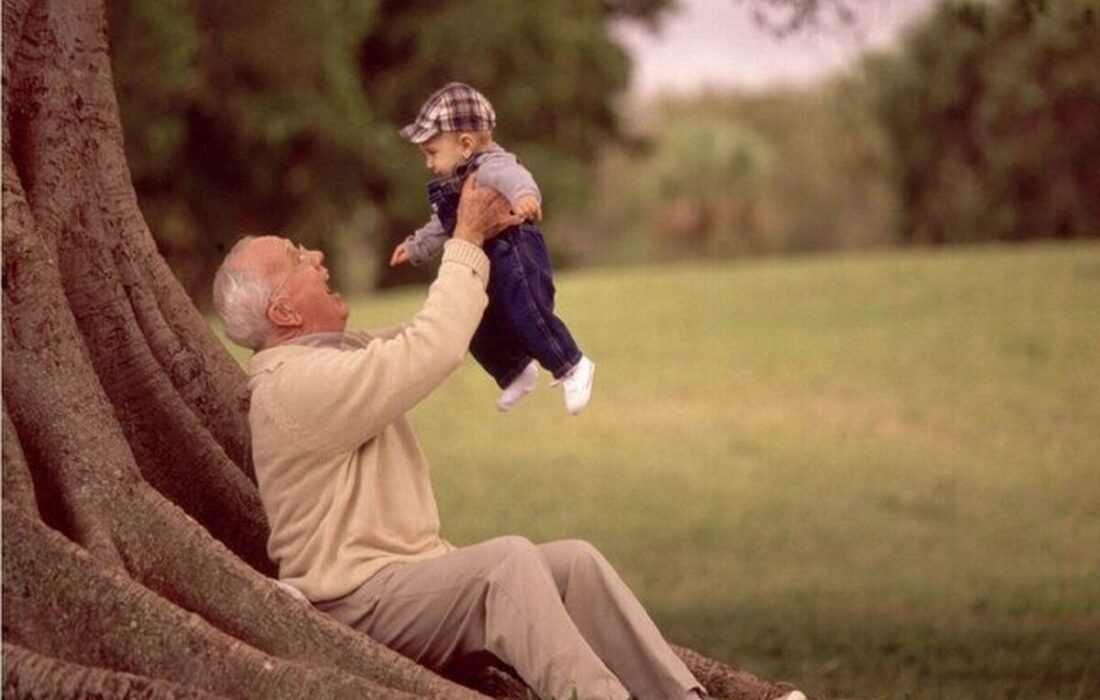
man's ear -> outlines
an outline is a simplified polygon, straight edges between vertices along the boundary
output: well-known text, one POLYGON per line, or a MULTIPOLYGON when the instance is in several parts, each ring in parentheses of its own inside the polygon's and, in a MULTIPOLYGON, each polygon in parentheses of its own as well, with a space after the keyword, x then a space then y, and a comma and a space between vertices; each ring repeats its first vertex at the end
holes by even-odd
POLYGON ((278 300, 268 306, 266 315, 269 321, 277 328, 286 327, 295 327, 301 325, 301 317, 295 309, 289 306, 282 300, 278 300))

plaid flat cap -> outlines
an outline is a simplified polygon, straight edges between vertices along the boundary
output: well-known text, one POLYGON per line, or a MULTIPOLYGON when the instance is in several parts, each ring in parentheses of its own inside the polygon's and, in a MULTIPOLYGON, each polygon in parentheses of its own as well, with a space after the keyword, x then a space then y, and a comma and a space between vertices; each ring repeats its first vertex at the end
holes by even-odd
POLYGON ((452 82, 437 90, 422 106, 414 122, 402 128, 399 133, 403 139, 411 143, 418 144, 424 143, 440 132, 473 131, 489 131, 495 126, 496 120, 495 112, 487 98, 474 88, 464 83, 452 82))

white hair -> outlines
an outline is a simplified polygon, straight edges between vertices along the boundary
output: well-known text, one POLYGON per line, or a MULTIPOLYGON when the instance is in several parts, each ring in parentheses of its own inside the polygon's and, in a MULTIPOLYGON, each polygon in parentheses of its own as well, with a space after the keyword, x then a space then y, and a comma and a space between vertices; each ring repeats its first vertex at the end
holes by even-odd
POLYGON ((235 343, 251 350, 257 350, 262 347, 275 330, 267 317, 267 309, 274 285, 261 270, 244 264, 237 259, 244 245, 254 238, 250 236, 242 239, 230 250, 215 276, 213 286, 213 298, 216 311, 222 321, 226 336, 235 343))

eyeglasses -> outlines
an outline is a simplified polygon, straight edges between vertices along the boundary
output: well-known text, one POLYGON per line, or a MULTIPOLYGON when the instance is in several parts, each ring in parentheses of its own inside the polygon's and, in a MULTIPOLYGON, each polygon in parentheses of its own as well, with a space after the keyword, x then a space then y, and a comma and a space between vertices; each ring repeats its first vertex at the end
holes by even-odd
POLYGON ((306 249, 302 245, 297 245, 293 251, 294 259, 292 268, 282 279, 269 295, 268 306, 273 304, 278 294, 283 288, 292 276, 302 265, 305 261, 307 253, 306 249))

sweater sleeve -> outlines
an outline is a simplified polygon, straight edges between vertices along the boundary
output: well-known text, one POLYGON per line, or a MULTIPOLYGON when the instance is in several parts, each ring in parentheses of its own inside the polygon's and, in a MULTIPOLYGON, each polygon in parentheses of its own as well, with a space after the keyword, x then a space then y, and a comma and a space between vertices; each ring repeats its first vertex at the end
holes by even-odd
POLYGON ((286 425, 302 447, 330 453, 354 449, 378 434, 383 428, 427 397, 460 365, 488 300, 485 293, 489 272, 488 260, 478 247, 457 239, 446 242, 441 266, 420 312, 391 336, 372 339, 363 349, 321 349, 298 361, 290 361, 274 376, 271 397, 279 406, 286 425))

